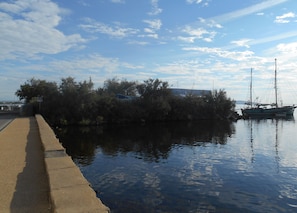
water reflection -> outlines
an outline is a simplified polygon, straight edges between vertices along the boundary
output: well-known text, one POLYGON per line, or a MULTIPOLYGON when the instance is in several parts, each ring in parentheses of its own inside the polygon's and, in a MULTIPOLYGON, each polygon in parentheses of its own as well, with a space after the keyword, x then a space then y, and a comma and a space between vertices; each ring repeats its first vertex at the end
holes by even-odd
MULTIPOLYGON (((258 130, 257 129, 259 125, 264 125, 262 124, 268 125, 267 123, 272 126, 273 129, 271 130, 275 129, 275 131, 274 133, 272 132, 271 135, 274 135, 275 139, 274 137, 275 156, 275 160, 277 164, 277 168, 279 168, 279 166, 278 164, 280 159, 278 154, 278 150, 279 142, 278 137, 279 131, 278 131, 280 121, 282 124, 284 120, 278 119, 265 120, 261 119, 263 120, 248 120, 246 121, 249 129, 250 129, 250 146, 252 155, 251 156, 251 163, 254 163, 255 158, 254 147, 254 129, 258 130)), ((273 140, 273 137, 272 138, 273 140)))
POLYGON ((209 122, 174 124, 160 124, 141 126, 132 125, 82 129, 76 128, 63 129, 59 132, 59 136, 68 153, 80 167, 85 176, 97 192, 97 196, 114 212, 278 212, 297 212, 297 160, 296 125, 294 121, 278 120, 242 120, 235 123, 215 123, 209 122))
POLYGON ((266 147, 263 147, 265 152, 261 150, 262 154, 275 156, 274 157, 274 161, 276 165, 276 170, 279 171, 280 164, 282 160, 280 154, 279 156, 280 141, 284 140, 283 138, 294 134, 291 132, 287 136, 285 132, 293 128, 287 129, 288 125, 293 126, 292 124, 296 124, 294 119, 267 119, 265 120, 249 120, 245 121, 245 123, 250 132, 250 146, 252 155, 251 156, 251 162, 253 163, 255 160, 255 150, 259 148, 254 145, 259 146, 259 143, 265 144, 266 147), (266 154, 267 151, 272 153, 266 154))
POLYGON ((232 123, 228 122, 221 122, 201 121, 203 122, 189 123, 168 123, 164 124, 138 125, 117 125, 106 127, 86 127, 82 128, 76 127, 60 129, 57 133, 59 138, 69 155, 80 164, 85 165, 91 164, 94 159, 97 147, 100 147, 103 153, 110 156, 114 156, 131 152, 135 153, 135 157, 148 161, 153 161, 158 162, 163 159, 167 159, 172 149, 172 147, 184 145, 195 146, 202 146, 206 143, 222 144, 226 144, 227 140, 234 132, 234 127, 232 123))

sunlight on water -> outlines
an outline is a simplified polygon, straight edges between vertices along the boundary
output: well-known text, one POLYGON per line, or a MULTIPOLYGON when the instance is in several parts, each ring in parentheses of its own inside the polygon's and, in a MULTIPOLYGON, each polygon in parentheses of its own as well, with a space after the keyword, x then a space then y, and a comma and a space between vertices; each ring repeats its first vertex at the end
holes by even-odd
POLYGON ((212 123, 206 122, 200 123, 145 126, 120 126, 109 129, 91 129, 87 133, 74 130, 66 129, 58 134, 68 153, 80 167, 83 173, 98 193, 98 197, 114 212, 296 212, 297 203, 297 134, 295 121, 278 120, 265 120, 255 121, 241 120, 236 123, 212 123))

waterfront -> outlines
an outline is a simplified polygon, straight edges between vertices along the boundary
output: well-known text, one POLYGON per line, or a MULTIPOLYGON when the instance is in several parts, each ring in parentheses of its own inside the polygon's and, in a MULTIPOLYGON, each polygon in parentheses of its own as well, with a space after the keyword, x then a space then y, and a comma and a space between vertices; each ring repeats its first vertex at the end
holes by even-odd
POLYGON ((114 212, 297 212, 297 161, 296 122, 292 120, 240 120, 235 123, 214 123, 210 122, 162 124, 135 126, 114 126, 110 128, 74 128, 61 129, 58 133, 61 142, 92 186, 101 200, 114 212))

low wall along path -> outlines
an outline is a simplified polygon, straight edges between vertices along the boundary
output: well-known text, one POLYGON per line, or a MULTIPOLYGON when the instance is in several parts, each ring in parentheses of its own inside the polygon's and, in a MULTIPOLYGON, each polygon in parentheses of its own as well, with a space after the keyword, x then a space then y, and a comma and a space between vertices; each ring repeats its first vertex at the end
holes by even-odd
POLYGON ((1 189, 0 198, 0 212, 55 212, 59 213, 88 212, 110 212, 109 208, 104 205, 96 196, 96 194, 73 161, 66 153, 65 150, 59 142, 52 130, 40 114, 34 117, 22 118, 16 119, 0 132, 0 145, 1 149, 0 162, 0 185, 1 189))

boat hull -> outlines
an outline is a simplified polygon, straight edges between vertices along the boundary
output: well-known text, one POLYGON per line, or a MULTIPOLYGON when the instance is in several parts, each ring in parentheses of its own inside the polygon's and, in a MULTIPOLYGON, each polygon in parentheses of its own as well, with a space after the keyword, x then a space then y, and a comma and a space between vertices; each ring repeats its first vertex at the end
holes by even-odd
POLYGON ((263 108, 259 107, 255 108, 250 108, 242 109, 242 114, 244 118, 269 118, 288 117, 292 117, 294 113, 294 111, 296 107, 294 106, 283 106, 285 107, 267 108, 263 108))

